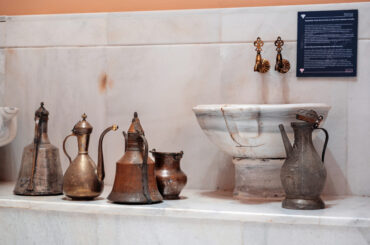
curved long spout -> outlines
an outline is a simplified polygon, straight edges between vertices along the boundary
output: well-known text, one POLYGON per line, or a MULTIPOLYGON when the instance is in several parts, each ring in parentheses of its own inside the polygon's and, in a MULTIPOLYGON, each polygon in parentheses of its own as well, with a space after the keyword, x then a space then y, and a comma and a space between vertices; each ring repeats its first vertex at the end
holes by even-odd
POLYGON ((118 127, 117 125, 113 125, 104 130, 100 136, 99 140, 98 153, 97 173, 98 180, 101 182, 103 181, 105 177, 104 162, 103 152, 102 145, 104 136, 110 131, 112 130, 115 131, 119 128, 118 127))
POLYGON ((281 124, 280 123, 279 127, 283 141, 286 153, 287 158, 289 157, 293 149, 289 139, 286 133, 284 126, 281 124))

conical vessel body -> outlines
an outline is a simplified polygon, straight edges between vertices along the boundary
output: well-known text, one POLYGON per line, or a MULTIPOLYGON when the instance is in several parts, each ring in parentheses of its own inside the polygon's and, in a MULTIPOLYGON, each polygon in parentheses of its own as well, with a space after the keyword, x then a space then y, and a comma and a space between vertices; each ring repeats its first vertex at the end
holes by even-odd
POLYGON ((124 156, 116 163, 116 175, 112 191, 108 197, 109 200, 116 203, 129 204, 150 204, 159 202, 164 200, 158 190, 155 174, 155 165, 152 159, 148 155, 148 144, 136 112, 135 114, 130 127, 127 133, 123 132, 126 144, 124 156))
POLYGON ((44 104, 42 102, 40 107, 35 114, 35 133, 34 142, 24 148, 21 165, 17 182, 14 190, 14 194, 21 195, 33 195, 37 196, 48 195, 58 195, 62 194, 63 176, 58 148, 50 143, 47 132, 48 126, 48 120, 49 112, 44 108, 44 104))

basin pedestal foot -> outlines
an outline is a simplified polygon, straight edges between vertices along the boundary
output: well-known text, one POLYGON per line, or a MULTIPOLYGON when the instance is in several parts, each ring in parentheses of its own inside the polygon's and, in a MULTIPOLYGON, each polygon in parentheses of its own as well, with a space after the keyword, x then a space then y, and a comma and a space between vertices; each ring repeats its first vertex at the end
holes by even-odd
POLYGON ((281 184, 280 175, 280 170, 283 164, 285 159, 257 159, 237 158, 233 158, 233 162, 235 167, 235 179, 234 198, 243 199, 262 199, 260 198, 269 199, 281 199, 285 195, 281 184))

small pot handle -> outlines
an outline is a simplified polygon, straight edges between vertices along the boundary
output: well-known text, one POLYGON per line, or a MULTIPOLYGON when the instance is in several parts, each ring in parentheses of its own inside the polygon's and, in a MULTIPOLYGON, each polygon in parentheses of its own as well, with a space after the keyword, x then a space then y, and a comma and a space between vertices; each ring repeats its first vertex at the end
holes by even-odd
POLYGON ((329 141, 329 135, 327 130, 323 128, 316 128, 314 129, 319 129, 323 131, 325 134, 325 140, 322 153, 322 162, 324 163, 326 148, 327 150, 328 139, 329 141))
POLYGON ((67 152, 65 146, 65 144, 68 138, 72 136, 77 136, 73 133, 65 137, 65 138, 63 142, 63 150, 68 159, 71 165, 72 161, 71 158, 67 152))
POLYGON ((176 159, 174 160, 180 160, 183 156, 184 152, 182 151, 180 151, 180 152, 176 154, 174 158, 176 159))

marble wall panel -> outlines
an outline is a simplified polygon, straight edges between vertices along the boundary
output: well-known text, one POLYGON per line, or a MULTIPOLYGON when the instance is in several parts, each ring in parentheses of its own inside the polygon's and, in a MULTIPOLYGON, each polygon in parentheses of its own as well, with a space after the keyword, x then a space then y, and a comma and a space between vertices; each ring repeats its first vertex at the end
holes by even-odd
POLYGON ((169 218, 157 216, 130 216, 110 215, 88 214, 81 214, 47 211, 32 211, 25 209, 12 209, 2 208, 0 213, 4 218, 0 224, 1 230, 5 231, 0 238, 0 244, 13 244, 17 245, 26 244, 96 244, 125 244, 129 245, 154 244, 216 244, 243 244, 243 230, 241 222, 236 221, 206 220, 175 218, 169 218))
POLYGON ((106 14, 102 13, 97 14, 80 14, 46 15, 16 16, 6 17, 6 34, 5 43, 0 42, 0 46, 9 47, 33 47, 40 46, 44 47, 49 46, 67 46, 78 45, 82 46, 91 45, 103 45, 107 43, 106 34, 106 14))
POLYGON ((6 33, 6 26, 5 17, 4 20, 1 20, 1 16, 0 18, 0 47, 5 46, 6 36, 5 37, 6 33))
POLYGON ((334 245, 343 245, 352 244, 365 245, 370 243, 370 231, 368 228, 354 227, 343 227, 316 225, 299 225, 293 224, 289 225, 277 224, 260 224, 246 223, 244 226, 244 244, 247 245, 263 244, 270 245, 294 245, 298 244, 303 245, 319 244, 334 245))
POLYGON ((368 227, 335 226, 317 225, 305 225, 270 223, 247 222, 220 220, 150 216, 113 215, 91 214, 7 208, 1 208, 0 213, 3 218, 0 224, 1 235, 0 244, 98 244, 180 244, 229 244, 252 245, 294 245, 298 244, 307 245, 315 244, 342 245, 352 244, 361 245, 370 244, 370 231, 368 227))
MULTIPOLYGON (((97 159, 97 143, 100 132, 106 127, 106 123, 104 100, 104 93, 101 92, 102 80, 104 80, 105 68, 106 63, 104 50, 95 48, 34 48, 32 49, 6 49, 6 81, 5 88, 7 92, 5 96, 6 103, 20 108, 18 135, 12 144, 1 149, 4 157, 9 160, 1 164, 10 163, 7 173, 1 173, 2 177, 8 180, 14 179, 17 174, 20 164, 23 147, 32 142, 34 135, 34 113, 41 101, 45 102, 45 107, 50 111, 49 122, 49 132, 51 143, 59 147, 64 171, 68 165, 67 159, 62 152, 62 146, 63 138, 70 133, 73 127, 81 118, 82 113, 87 113, 89 122, 94 126, 90 147, 93 159, 97 159)), ((73 157, 77 151, 76 140, 72 138, 67 144, 67 149, 73 157)))
MULTIPOLYGON (((68 134, 83 112, 87 113, 89 122, 94 126, 90 147, 90 153, 93 159, 97 159, 97 149, 98 137, 104 128, 114 123, 120 124, 121 130, 128 130, 134 111, 138 112, 143 124, 151 148, 156 148, 163 151, 184 151, 185 155, 182 161, 183 170, 189 175, 188 188, 222 188, 233 189, 233 170, 230 158, 219 152, 216 147, 210 144, 199 127, 191 108, 199 103, 217 103, 221 94, 220 85, 220 69, 219 48, 216 44, 210 46, 190 46, 120 47, 98 48, 56 48, 6 49, 7 72, 6 77, 7 103, 22 108, 18 119, 22 123, 15 141, 3 149, 5 162, 7 171, 3 173, 3 179, 11 180, 16 178, 21 159, 21 153, 24 146, 32 142, 33 132, 33 115, 40 101, 44 101, 48 110, 51 112, 49 124, 50 140, 62 150, 63 138, 68 134), (20 96, 11 96, 16 93, 20 96)), ((122 133, 109 133, 104 142, 106 162, 106 183, 113 183, 115 172, 115 162, 123 155, 124 143, 122 133)), ((67 144, 67 150, 74 156, 77 146, 72 138, 67 144)), ((61 157, 64 171, 68 165, 67 159, 61 151, 61 157)))
MULTIPOLYGON (((348 162, 347 164, 348 180, 352 193, 370 195, 369 179, 370 171, 370 155, 369 151, 370 147, 370 127, 369 123, 370 117, 370 112, 369 108, 370 102, 370 71, 367 57, 358 60, 358 65, 359 69, 357 82, 349 83, 348 90, 348 162)), ((370 54, 370 40, 365 41, 360 41, 359 52, 365 54, 370 54)))
POLYGON ((368 23, 370 23, 370 17, 368 14, 370 10, 370 3, 344 3, 342 4, 330 4, 289 6, 269 7, 242 8, 228 9, 223 10, 221 26, 221 42, 252 42, 259 36, 266 41, 275 41, 277 36, 281 36, 285 40, 294 41, 292 40, 297 40, 297 11, 315 11, 330 10, 353 9, 359 9, 359 39, 366 39, 370 38, 370 30, 368 27, 368 23))
POLYGON ((193 10, 191 11, 162 11, 114 13, 108 14, 107 21, 107 33, 108 43, 112 45, 125 45, 129 44, 133 45, 142 44, 157 44, 190 43, 201 43, 218 42, 220 39, 220 11, 214 10, 193 10))
POLYGON ((344 3, 341 4, 306 5, 217 9, 133 12, 117 13, 72 14, 54 15, 12 16, 6 18, 6 24, 0 23, 0 30, 6 26, 7 32, 6 39, 0 31, 0 47, 51 46, 62 46, 81 45, 85 46, 108 45, 166 44, 203 43, 234 42, 252 42, 258 36, 267 41, 274 41, 279 34, 285 40, 293 41, 297 39, 297 29, 296 25, 297 11, 333 10, 348 9, 359 9, 359 39, 370 39, 370 30, 367 25, 370 21, 370 16, 366 13, 370 12, 370 3, 344 3))
MULTIPOLYGON (((218 151, 214 146, 210 146, 209 141, 200 129, 191 108, 200 103, 219 103, 222 92, 220 88, 220 76, 221 62, 219 58, 219 45, 164 46, 156 46, 111 48, 107 49, 108 70, 109 78, 113 84, 112 88, 107 91, 106 103, 107 109, 107 120, 117 122, 123 131, 128 129, 134 111, 138 112, 151 148, 155 148, 159 151, 178 151, 183 150, 185 153, 181 165, 188 176, 188 188, 195 188, 232 188, 233 173, 230 159, 218 151)), ((118 158, 110 158, 115 151, 123 154, 123 137, 120 135, 108 150, 107 159, 111 162, 115 162, 118 158)), ((107 178, 113 178, 114 170, 107 173, 107 178)))

